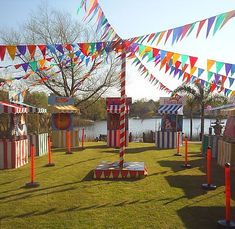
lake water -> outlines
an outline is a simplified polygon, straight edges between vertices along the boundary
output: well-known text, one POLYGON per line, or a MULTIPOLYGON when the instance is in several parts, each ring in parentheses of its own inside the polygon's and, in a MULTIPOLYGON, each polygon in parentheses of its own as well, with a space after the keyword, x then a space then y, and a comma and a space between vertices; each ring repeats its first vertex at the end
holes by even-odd
MULTIPOLYGON (((150 119, 134 119, 130 118, 129 121, 129 131, 132 132, 133 137, 141 137, 143 132, 154 131, 159 130, 160 128, 161 119, 160 118, 150 119)), ((86 138, 93 139, 97 137, 101 134, 107 135, 107 122, 105 121, 95 121, 93 125, 85 127, 84 126, 85 130, 86 138)), ((200 119, 193 119, 193 136, 198 136, 200 132, 200 119)), ((184 120, 183 118, 183 131, 185 135, 189 136, 190 128, 190 119, 185 118, 184 120)), ((215 121, 215 119, 205 119, 205 128, 204 132, 207 133, 209 132, 210 123, 215 121)), ((226 121, 227 120, 222 120, 225 125, 226 121)))

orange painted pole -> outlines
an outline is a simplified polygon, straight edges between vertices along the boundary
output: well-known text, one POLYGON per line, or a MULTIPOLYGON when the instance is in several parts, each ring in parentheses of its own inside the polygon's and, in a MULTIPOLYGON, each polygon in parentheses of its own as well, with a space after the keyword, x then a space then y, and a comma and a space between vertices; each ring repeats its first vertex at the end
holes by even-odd
POLYGON ((211 179, 211 148, 212 147, 208 146, 207 153, 207 184, 202 184, 202 189, 209 190, 215 190, 216 188, 216 186, 212 184, 211 179))
POLYGON ((85 135, 84 129, 83 127, 82 130, 82 150, 84 147, 84 140, 85 136, 84 133, 85 135))
POLYGON ((175 156, 181 156, 180 151, 180 132, 177 132, 177 154, 176 152, 175 156))
POLYGON ((226 205, 225 214, 225 220, 221 220, 217 221, 218 228, 235 228, 235 222, 230 220, 231 218, 231 209, 230 205, 231 193, 230 174, 230 163, 226 163, 225 166, 225 201, 226 205))
POLYGON ((48 136, 48 164, 45 166, 50 167, 51 166, 55 166, 54 162, 53 164, 52 161, 51 146, 51 143, 50 136, 48 136))
POLYGON ((33 143, 30 148, 31 160, 31 165, 30 172, 31 178, 31 182, 27 183, 26 182, 26 186, 27 188, 38 187, 39 185, 39 183, 37 182, 35 182, 35 147, 33 143))
POLYGON ((191 168, 191 166, 192 165, 188 164, 188 139, 189 138, 185 137, 185 161, 184 165, 181 166, 184 168, 191 168))
POLYGON ((66 136, 67 150, 67 154, 71 154, 71 150, 70 139, 70 132, 68 129, 66 132, 66 136))

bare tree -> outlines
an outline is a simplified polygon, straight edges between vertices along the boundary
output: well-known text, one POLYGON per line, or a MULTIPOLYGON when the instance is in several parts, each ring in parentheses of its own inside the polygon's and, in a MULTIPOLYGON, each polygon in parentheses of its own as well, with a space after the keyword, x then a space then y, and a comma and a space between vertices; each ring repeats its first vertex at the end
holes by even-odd
MULTIPOLYGON (((99 55, 87 56, 82 54, 78 43, 87 42, 95 42, 96 33, 90 29, 86 28, 73 19, 68 13, 61 12, 49 9, 46 5, 39 7, 38 11, 33 13, 20 31, 2 31, 0 36, 2 41, 6 44, 47 44, 46 59, 37 47, 34 57, 27 51, 24 56, 18 52, 15 59, 14 63, 31 63, 27 71, 34 72, 24 81, 30 89, 45 91, 53 93, 59 96, 69 96, 78 98, 78 103, 87 102, 91 97, 93 102, 106 92, 110 87, 115 87, 119 84, 118 77, 118 71, 119 61, 116 57, 116 53, 112 51, 110 43, 106 43, 106 46, 99 55), (33 61, 37 61, 37 66, 33 65, 33 61), (39 66, 39 60, 41 60, 41 66, 39 66), (68 44, 67 49, 65 44, 68 44)), ((20 74, 25 74, 23 70, 20 74)))

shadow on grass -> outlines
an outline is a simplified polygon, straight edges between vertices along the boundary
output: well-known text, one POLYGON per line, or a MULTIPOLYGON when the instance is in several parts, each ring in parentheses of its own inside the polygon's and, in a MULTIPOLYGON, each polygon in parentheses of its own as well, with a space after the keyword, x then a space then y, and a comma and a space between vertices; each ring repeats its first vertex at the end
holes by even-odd
MULTIPOLYGON (((181 209, 177 211, 177 213, 181 219, 185 226, 185 228, 196 229, 203 228, 208 229, 212 229, 217 228, 217 221, 225 218, 225 211, 224 207, 215 206, 207 207, 197 206, 193 206, 195 207, 186 207, 181 209)), ((234 215, 234 211, 235 209, 232 209, 233 213, 230 215, 234 215)))
MULTIPOLYGON (((173 161, 171 160, 172 161, 166 160, 158 161, 158 163, 159 163, 161 167, 167 167, 171 168, 172 171, 177 172, 185 169, 181 167, 184 163, 184 159, 182 157, 182 161, 178 161, 178 160, 173 161)), ((199 167, 199 169, 202 165, 202 161, 201 159, 193 160, 190 161, 190 157, 188 163, 193 167, 191 168, 199 167)))
POLYGON ((173 187, 182 189, 184 191, 185 195, 186 198, 191 199, 198 196, 206 194, 207 192, 201 189, 201 185, 204 181, 205 180, 205 176, 203 175, 197 175, 199 176, 193 175, 182 175, 172 176, 173 175, 165 177, 165 179, 168 181, 169 185, 173 187))

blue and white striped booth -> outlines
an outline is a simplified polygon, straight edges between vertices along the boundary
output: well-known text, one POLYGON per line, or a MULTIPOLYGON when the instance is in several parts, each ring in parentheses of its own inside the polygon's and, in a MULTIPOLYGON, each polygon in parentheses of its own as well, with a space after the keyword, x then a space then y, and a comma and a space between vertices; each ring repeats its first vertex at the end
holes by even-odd
POLYGON ((182 131, 183 105, 181 104, 162 104, 164 105, 160 105, 158 110, 157 113, 162 115, 166 115, 168 117, 166 118, 162 117, 161 131, 156 131, 155 138, 155 140, 156 148, 161 149, 169 149, 176 148, 177 146, 177 132, 181 132, 180 137, 181 135, 180 142, 180 146, 182 143, 182 131), (173 126, 172 122, 173 123, 175 124, 173 126))

